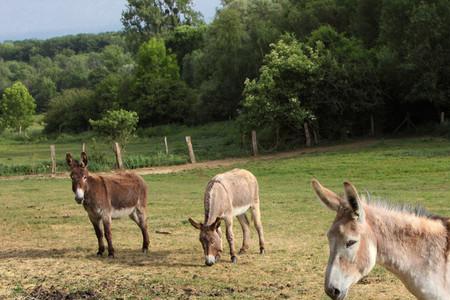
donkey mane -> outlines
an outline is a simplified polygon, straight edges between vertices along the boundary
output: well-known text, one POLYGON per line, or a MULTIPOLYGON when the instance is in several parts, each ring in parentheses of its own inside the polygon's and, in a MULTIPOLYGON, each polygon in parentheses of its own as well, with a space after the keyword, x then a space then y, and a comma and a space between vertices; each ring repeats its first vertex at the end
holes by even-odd
POLYGON ((211 190, 213 186, 216 182, 219 182, 216 180, 210 180, 207 185, 204 198, 205 217, 204 222, 206 224, 208 222, 209 218, 211 194, 211 190))
POLYGON ((378 197, 372 197, 370 193, 366 191, 367 197, 361 194, 361 198, 367 205, 383 209, 389 211, 403 213, 412 215, 418 217, 430 219, 441 219, 442 217, 438 215, 434 214, 430 212, 425 208, 419 204, 414 204, 394 202, 378 197))

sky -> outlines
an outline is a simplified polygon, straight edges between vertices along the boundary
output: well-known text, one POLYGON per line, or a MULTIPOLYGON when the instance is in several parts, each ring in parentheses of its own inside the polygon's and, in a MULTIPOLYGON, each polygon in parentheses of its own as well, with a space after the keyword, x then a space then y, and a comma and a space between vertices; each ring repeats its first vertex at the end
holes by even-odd
MULTIPOLYGON (((120 20, 122 10, 126 7, 127 0, 0 0, 0 41, 11 40, 19 40, 33 38, 43 39, 62 35, 82 33, 95 33, 109 31, 119 31, 122 27, 120 20)), ((203 14, 207 22, 212 20, 215 13, 216 7, 220 5, 220 0, 193 0, 194 7, 203 14)))

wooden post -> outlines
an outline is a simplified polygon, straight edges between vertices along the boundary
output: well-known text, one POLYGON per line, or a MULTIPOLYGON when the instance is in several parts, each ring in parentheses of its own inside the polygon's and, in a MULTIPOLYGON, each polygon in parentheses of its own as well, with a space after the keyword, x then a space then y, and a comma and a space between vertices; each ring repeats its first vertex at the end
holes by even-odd
POLYGON ((442 111, 440 115, 440 122, 442 125, 445 121, 445 112, 442 111))
POLYGON ((256 131, 254 130, 252 130, 252 144, 253 156, 257 156, 258 155, 258 151, 257 140, 256 131))
POLYGON ((84 143, 82 143, 82 152, 86 152, 86 144, 84 143))
POLYGON ((165 135, 164 139, 165 147, 166 155, 170 154, 169 153, 168 145, 167 138, 165 135))
POLYGON ((114 150, 116 158, 116 165, 118 169, 123 169, 123 163, 122 158, 121 151, 119 143, 115 142, 114 145, 114 150))
POLYGON ((192 164, 196 163, 196 160, 194 152, 192 145, 191 138, 190 136, 187 136, 185 137, 188 148, 190 160, 192 164))
POLYGON ((51 161, 52 165, 51 166, 51 174, 53 178, 56 174, 56 156, 55 145, 50 145, 51 161))
POLYGON ((308 124, 307 122, 304 122, 305 137, 306 141, 306 146, 309 147, 311 146, 311 137, 308 124))
POLYGON ((375 130, 374 119, 373 115, 370 116, 371 130, 371 136, 375 136, 375 130))

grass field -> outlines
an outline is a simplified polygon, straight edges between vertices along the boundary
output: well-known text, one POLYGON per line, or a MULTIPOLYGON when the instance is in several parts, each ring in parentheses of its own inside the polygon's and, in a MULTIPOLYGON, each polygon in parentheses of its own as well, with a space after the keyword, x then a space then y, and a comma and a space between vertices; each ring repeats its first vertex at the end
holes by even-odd
MULTIPOLYGON (((100 258, 95 257, 97 244, 95 236, 84 210, 74 202, 69 179, 32 179, 0 181, 0 298, 17 298, 35 295, 69 294, 75 298, 81 295, 107 299, 153 299, 157 298, 206 299, 216 296, 231 299, 271 299, 275 298, 310 299, 327 299, 323 291, 323 276, 328 256, 328 248, 325 232, 335 216, 315 199, 310 187, 310 179, 315 176, 334 190, 342 191, 342 182, 348 178, 362 191, 367 190, 378 196, 402 202, 420 203, 433 212, 450 216, 449 172, 450 168, 450 141, 441 139, 417 138, 413 139, 380 141, 371 146, 344 151, 304 155, 294 158, 269 161, 258 161, 236 166, 251 170, 259 180, 261 192, 262 218, 266 236, 267 253, 263 256, 258 255, 257 236, 252 226, 252 241, 249 254, 239 256, 237 265, 230 264, 227 246, 221 262, 213 267, 204 267, 198 233, 186 222, 189 215, 200 220, 203 213, 202 194, 208 179, 224 169, 197 170, 173 174, 145 176, 150 189, 148 213, 151 243, 149 255, 145 256, 140 252, 141 236, 137 226, 128 219, 113 221, 113 240, 116 250, 116 259, 100 258), (170 235, 155 234, 155 230, 170 231, 170 235)), ((398 279, 379 266, 370 275, 352 289, 349 299, 413 299, 398 279)), ((241 233, 236 221, 234 230, 240 247, 241 233)))
MULTIPOLYGON (((184 136, 191 136, 197 161, 201 161, 231 157, 245 156, 250 154, 249 143, 242 148, 241 143, 241 136, 238 125, 232 121, 211 123, 206 125, 190 127, 178 125, 165 125, 141 130, 138 137, 132 138, 123 153, 124 164, 129 168, 133 168, 180 164, 188 161, 188 152, 184 136), (165 154, 164 136, 167 137, 170 156, 165 154)), ((77 156, 81 153, 82 143, 86 143, 88 154, 90 158, 91 168, 98 170, 109 170, 115 167, 115 157, 110 143, 95 136, 95 132, 87 132, 75 135, 62 134, 54 137, 49 137, 42 134, 42 126, 36 124, 29 131, 29 137, 19 136, 14 133, 7 133, 0 136, 0 175, 15 175, 43 173, 50 173, 51 168, 50 151, 50 145, 54 144, 56 148, 57 164, 57 172, 66 171, 65 158, 65 153, 70 152, 77 156)))

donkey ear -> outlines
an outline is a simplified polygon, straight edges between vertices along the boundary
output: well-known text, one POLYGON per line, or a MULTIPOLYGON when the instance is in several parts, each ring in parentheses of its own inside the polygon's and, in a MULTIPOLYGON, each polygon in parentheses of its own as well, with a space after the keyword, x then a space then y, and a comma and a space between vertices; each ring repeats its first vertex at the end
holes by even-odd
POLYGON ((83 167, 87 167, 88 163, 88 158, 86 152, 82 151, 84 152, 81 152, 81 161, 83 165, 81 166, 83 167))
POLYGON ((364 210, 361 203, 361 200, 357 191, 355 187, 349 182, 344 182, 345 199, 347 202, 349 207, 352 211, 354 215, 355 219, 359 219, 361 222, 364 218, 364 210))
POLYGON ((68 166, 71 167, 72 167, 74 162, 72 157, 71 153, 66 153, 66 161, 68 166))
POLYGON ((191 218, 189 218, 189 221, 192 226, 197 229, 201 229, 202 225, 201 223, 197 222, 191 218))
POLYGON ((342 199, 336 194, 330 190, 322 186, 318 180, 314 179, 313 179, 311 183, 312 187, 316 194, 323 204, 324 204, 330 209, 334 211, 338 211, 340 206, 341 206, 342 199))
POLYGON ((215 222, 211 225, 210 224, 211 229, 215 230, 220 227, 221 221, 221 219, 220 218, 216 218, 215 222))

